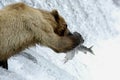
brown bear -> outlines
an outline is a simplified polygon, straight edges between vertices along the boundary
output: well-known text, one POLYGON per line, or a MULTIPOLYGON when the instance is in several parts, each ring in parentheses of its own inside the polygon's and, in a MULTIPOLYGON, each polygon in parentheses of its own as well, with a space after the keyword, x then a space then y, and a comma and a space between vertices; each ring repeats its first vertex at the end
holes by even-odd
POLYGON ((49 11, 33 8, 23 3, 16 3, 7 6, 1 10, 0 11, 0 66, 1 66, 8 69, 7 59, 13 55, 20 52, 21 51, 28 47, 33 46, 36 44, 40 44, 44 46, 50 47, 52 49, 56 52, 66 52, 73 49, 74 48, 81 43, 85 42, 84 41, 82 37, 79 33, 75 32, 73 34, 68 30, 67 25, 64 19, 59 14, 57 10, 49 11))

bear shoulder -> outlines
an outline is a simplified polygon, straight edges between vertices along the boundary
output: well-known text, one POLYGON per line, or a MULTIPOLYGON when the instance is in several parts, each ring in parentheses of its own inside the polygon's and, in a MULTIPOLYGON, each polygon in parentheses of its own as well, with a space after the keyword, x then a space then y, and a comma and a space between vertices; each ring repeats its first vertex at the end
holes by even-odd
POLYGON ((5 7, 4 8, 4 9, 9 10, 15 9, 16 10, 23 10, 27 8, 28 8, 30 7, 25 4, 26 3, 18 2, 20 3, 11 4, 5 7))

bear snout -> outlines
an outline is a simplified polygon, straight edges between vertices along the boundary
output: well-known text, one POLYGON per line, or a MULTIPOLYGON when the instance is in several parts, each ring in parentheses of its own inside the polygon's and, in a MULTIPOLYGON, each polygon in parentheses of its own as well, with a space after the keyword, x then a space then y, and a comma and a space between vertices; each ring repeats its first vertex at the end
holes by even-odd
POLYGON ((81 34, 77 32, 75 32, 72 34, 76 36, 76 41, 77 39, 80 44, 84 43, 84 40, 81 34))
POLYGON ((84 43, 84 40, 81 34, 77 32, 75 32, 71 35, 69 36, 72 38, 73 44, 73 48, 74 48, 80 44, 84 43))
POLYGON ((70 32, 69 31, 67 35, 69 36, 74 35, 70 32))

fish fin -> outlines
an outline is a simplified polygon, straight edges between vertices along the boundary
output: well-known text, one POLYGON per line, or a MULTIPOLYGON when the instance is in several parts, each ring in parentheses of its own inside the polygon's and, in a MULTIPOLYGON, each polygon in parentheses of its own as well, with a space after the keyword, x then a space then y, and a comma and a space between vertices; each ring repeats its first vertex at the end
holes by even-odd
POLYGON ((93 45, 92 46, 88 49, 92 49, 93 45))
POLYGON ((90 53, 94 55, 95 55, 92 49, 93 46, 92 45, 89 49, 90 53))

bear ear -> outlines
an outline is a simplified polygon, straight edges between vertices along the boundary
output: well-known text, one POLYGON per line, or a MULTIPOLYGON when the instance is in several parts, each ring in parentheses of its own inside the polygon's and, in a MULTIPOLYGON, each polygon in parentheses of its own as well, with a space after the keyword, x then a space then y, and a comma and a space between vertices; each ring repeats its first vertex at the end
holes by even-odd
POLYGON ((52 14, 57 22, 58 22, 59 18, 59 14, 57 10, 52 10, 51 14, 52 14))

